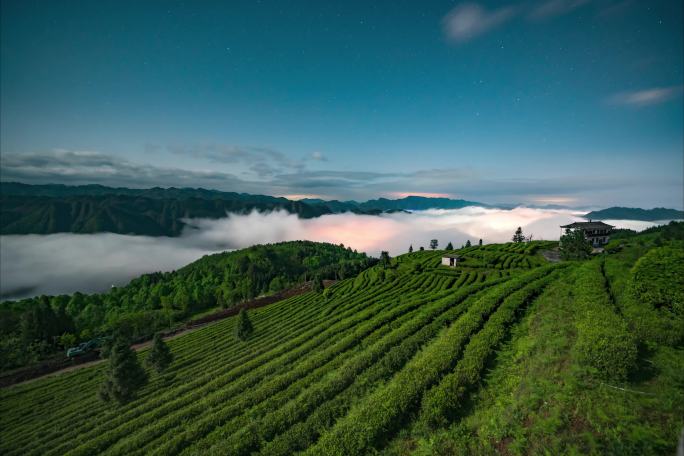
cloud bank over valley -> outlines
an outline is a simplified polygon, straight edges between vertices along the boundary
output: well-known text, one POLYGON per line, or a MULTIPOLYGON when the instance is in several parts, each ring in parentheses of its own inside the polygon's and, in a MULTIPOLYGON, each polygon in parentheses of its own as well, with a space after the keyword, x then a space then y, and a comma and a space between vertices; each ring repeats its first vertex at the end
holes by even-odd
MULTIPOLYGON (((516 227, 521 226, 526 235, 532 235, 534 239, 557 240, 561 233, 560 225, 581 219, 578 212, 520 207, 510 210, 468 207, 457 210, 434 210, 373 216, 350 214, 334 214, 311 219, 302 219, 285 212, 260 213, 256 212, 246 215, 231 214, 225 218, 216 220, 200 219, 188 220, 189 226, 180 238, 119 235, 108 233, 85 235, 64 233, 48 235, 18 235, 0 236, 0 293, 4 299, 46 294, 105 291, 113 285, 120 286, 143 273, 174 270, 207 254, 246 247, 256 244, 304 239, 345 245, 374 256, 387 249, 392 256, 405 253, 411 244, 416 250, 422 246, 427 249, 431 239, 438 239, 442 248, 450 241, 457 249, 468 240, 475 243, 481 238, 486 243, 508 242, 516 227)), ((652 222, 606 220, 617 227, 641 230, 660 223, 652 222)))

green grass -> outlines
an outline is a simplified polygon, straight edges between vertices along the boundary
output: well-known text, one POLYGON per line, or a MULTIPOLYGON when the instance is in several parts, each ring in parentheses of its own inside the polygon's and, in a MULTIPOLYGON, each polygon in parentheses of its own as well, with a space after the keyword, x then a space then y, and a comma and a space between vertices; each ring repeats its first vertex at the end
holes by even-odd
POLYGON ((249 312, 256 331, 245 343, 233 338, 234 317, 168 341, 176 358, 167 373, 153 376, 134 401, 118 407, 100 402, 96 394, 104 374, 104 364, 0 390, 0 453, 10 455, 268 454, 407 454, 671 454, 683 421, 684 351, 678 346, 646 344, 635 335, 633 326, 622 310, 632 304, 633 267, 652 247, 634 244, 609 257, 550 265, 538 253, 552 245, 546 241, 527 244, 505 244, 463 249, 464 264, 455 269, 439 266, 442 251, 415 252, 395 258, 386 270, 379 265, 335 285, 325 294, 308 293, 249 312), (626 361, 608 350, 589 351, 602 336, 628 340, 639 348, 626 361), (603 375, 621 369, 621 375, 603 375))

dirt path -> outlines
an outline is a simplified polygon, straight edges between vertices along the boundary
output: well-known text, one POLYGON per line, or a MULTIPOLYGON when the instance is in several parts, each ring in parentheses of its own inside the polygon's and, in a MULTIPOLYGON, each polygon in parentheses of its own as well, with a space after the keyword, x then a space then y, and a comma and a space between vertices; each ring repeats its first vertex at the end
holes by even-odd
MULTIPOLYGON (((93 367, 107 360, 100 358, 98 358, 91 361, 71 365, 52 372, 14 383, 6 386, 27 384, 48 377, 53 377, 84 368, 93 367)), ((170 340, 206 327, 212 324, 216 323, 221 320, 217 320, 212 322, 199 325, 181 330, 163 338, 166 341, 170 340)), ((138 351, 150 347, 153 341, 149 340, 141 343, 131 345, 131 349, 138 351)))

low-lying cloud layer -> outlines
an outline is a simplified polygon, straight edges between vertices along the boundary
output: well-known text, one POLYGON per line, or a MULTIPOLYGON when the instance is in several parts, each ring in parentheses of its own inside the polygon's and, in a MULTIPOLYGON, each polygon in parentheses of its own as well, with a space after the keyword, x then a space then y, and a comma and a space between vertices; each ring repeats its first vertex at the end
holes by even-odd
MULTIPOLYGON (((123 285, 133 278, 143 273, 176 269, 209 253, 247 247, 255 244, 304 239, 346 245, 374 256, 387 249, 393 256, 406 252, 409 246, 427 248, 431 239, 438 239, 442 247, 451 242, 458 248, 468 240, 476 243, 481 237, 485 243, 507 242, 518 225, 535 239, 558 240, 561 225, 579 219, 579 214, 571 211, 518 208, 508 211, 475 207, 456 210, 429 210, 411 214, 401 213, 373 216, 346 214, 329 215, 313 219, 300 219, 283 211, 266 214, 231 215, 219 220, 191 220, 192 226, 179 238, 116 235, 108 233, 89 235, 68 234, 7 236, 0 236, 0 293, 4 299, 46 294, 105 291, 113 285, 123 285)), ((655 225, 649 222, 621 221, 606 221, 617 226, 639 230, 655 225)))

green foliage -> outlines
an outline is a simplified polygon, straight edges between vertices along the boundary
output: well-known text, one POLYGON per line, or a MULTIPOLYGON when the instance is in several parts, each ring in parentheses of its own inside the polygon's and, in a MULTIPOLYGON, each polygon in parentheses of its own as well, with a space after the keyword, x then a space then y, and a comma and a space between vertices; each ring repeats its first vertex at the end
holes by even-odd
POLYGON ((145 361, 146 366, 160 373, 167 369, 173 360, 173 355, 167 345, 164 341, 160 333, 156 333, 153 339, 152 347, 145 361))
POLYGON ((631 281, 628 292, 630 300, 625 310, 625 314, 632 322, 641 340, 651 342, 662 343, 672 346, 676 346, 684 341, 684 248, 680 243, 672 246, 657 247, 651 250, 637 261, 631 272, 631 281))
POLYGON ((412 244, 409 246, 408 253, 412 253, 413 252, 413 248, 412 244))
POLYGON ((434 250, 438 247, 438 240, 436 239, 432 239, 430 242, 430 247, 433 251, 434 250))
POLYGON ((235 331, 235 335, 239 340, 244 341, 252 335, 253 331, 253 326, 245 309, 241 309, 238 315, 235 331))
POLYGON ((574 356, 580 364, 590 368, 592 372, 600 378, 609 379, 624 380, 635 365, 637 354, 636 340, 624 321, 615 311, 607 291, 601 263, 594 261, 583 266, 578 272, 575 289, 575 308, 577 315, 577 341, 573 349, 574 356))
POLYGON ((129 346, 127 342, 123 339, 118 339, 114 344, 110 353, 108 367, 106 374, 106 378, 100 389, 99 394, 100 398, 106 402, 115 401, 120 404, 124 404, 136 397, 137 390, 144 386, 148 381, 148 375, 140 365, 135 352, 129 346))
MULTIPOLYGON (((65 333, 81 334, 80 340, 88 340, 97 335, 117 333, 131 340, 149 339, 157 332, 187 319, 192 315, 217 307, 227 308, 255 297, 289 288, 304 282, 312 276, 322 279, 337 279, 352 277, 373 264, 375 260, 337 245, 302 241, 255 246, 239 251, 208 255, 176 271, 171 272, 146 274, 131 281, 127 286, 112 288, 108 293, 87 295, 78 292, 68 296, 44 296, 13 302, 5 302, 0 305, 0 337, 8 337, 11 333, 20 336, 26 346, 32 344, 41 351, 36 356, 40 358, 62 350, 57 339, 65 333)), ((20 366, 0 360, 3 369, 20 366)), ((16 362, 25 357, 6 354, 16 362)))
POLYGON ((455 248, 453 248, 453 244, 450 242, 449 242, 446 247, 445 250, 450 251, 451 251, 455 248))
POLYGON ((318 276, 317 276, 313 279, 312 284, 312 290, 317 293, 322 293, 325 287, 324 286, 323 280, 318 276))
POLYGON ((515 243, 521 243, 525 242, 525 237, 524 235, 521 227, 518 227, 515 232, 511 240, 515 243))
POLYGON ((582 230, 574 230, 566 229, 565 234, 560 239, 559 250, 563 259, 569 259, 576 260, 588 258, 592 250, 590 243, 586 240, 582 230))
MULTIPOLYGON (((246 343, 233 343, 241 317, 234 316, 169 341, 175 357, 172 372, 157 376, 131 401, 113 410, 95 397, 106 367, 105 363, 1 390, 0 454, 266 454, 270 455, 309 454, 672 454, 684 414, 684 399, 679 392, 684 376, 684 351, 659 344, 639 353, 645 358, 619 376, 605 376, 593 362, 619 371, 634 350, 621 336, 631 335, 618 310, 625 311, 631 291, 633 265, 654 247, 657 233, 650 233, 640 243, 629 241, 617 255, 605 255, 606 267, 597 259, 583 263, 567 262, 549 266, 538 250, 556 246, 547 242, 474 246, 459 252, 465 260, 457 269, 440 268, 442 251, 413 252, 392 259, 392 267, 372 266, 351 279, 338 282, 321 293, 306 293, 249 312, 249 318, 259 324, 246 343)), ((236 268, 247 274, 252 261, 240 261, 236 268)))

